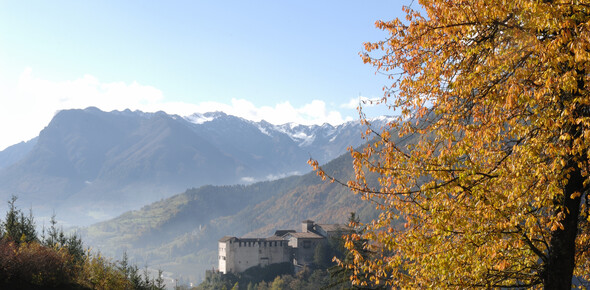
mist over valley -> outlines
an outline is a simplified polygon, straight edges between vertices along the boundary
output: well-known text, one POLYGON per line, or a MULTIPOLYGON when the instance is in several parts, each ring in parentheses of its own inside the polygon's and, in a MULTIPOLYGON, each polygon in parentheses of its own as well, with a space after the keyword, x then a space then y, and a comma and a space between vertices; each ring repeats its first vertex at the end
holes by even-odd
MULTIPOLYGON (((218 112, 195 114, 185 117, 158 112, 150 113, 129 110, 106 112, 90 107, 84 110, 61 110, 35 139, 13 145, 0 152, 0 197, 7 201, 11 195, 17 195, 19 204, 30 205, 41 227, 54 214, 61 225, 78 232, 88 246, 110 257, 119 258, 125 253, 136 263, 162 269, 193 282, 202 280, 205 270, 216 267, 216 242, 223 235, 248 236, 269 235, 277 229, 297 228, 303 219, 314 219, 327 223, 344 223, 350 212, 358 212, 367 219, 375 213, 369 203, 363 203, 346 188, 324 182, 312 172, 306 160, 313 158, 326 164, 326 168, 342 179, 350 178, 353 173, 347 147, 363 144, 360 132, 366 128, 358 122, 350 122, 337 126, 327 124, 308 126, 294 124, 274 125, 264 121, 256 122, 218 112)), ((381 127, 388 119, 373 119, 373 126, 381 127)))

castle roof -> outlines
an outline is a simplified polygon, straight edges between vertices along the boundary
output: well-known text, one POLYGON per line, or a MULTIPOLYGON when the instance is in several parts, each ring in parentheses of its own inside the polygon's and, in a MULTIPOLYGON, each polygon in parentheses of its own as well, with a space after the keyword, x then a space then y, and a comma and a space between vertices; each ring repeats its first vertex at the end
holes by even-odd
POLYGON ((346 225, 336 224, 318 224, 324 231, 329 232, 349 231, 351 231, 351 229, 350 227, 346 225))
POLYGON ((293 230, 276 230, 274 234, 274 236, 276 236, 280 237, 286 235, 288 233, 293 233, 297 231, 293 230))
POLYGON ((316 239, 323 239, 324 237, 318 234, 311 232, 296 232, 292 233, 289 233, 285 236, 290 236, 296 238, 316 239))
POLYGON ((281 236, 274 235, 265 239, 268 241, 282 241, 286 239, 282 236, 281 236))
POLYGON ((220 242, 226 242, 233 239, 236 239, 236 237, 230 236, 226 236, 222 237, 219 241, 220 242))
POLYGON ((266 240, 265 238, 238 238, 237 240, 241 242, 262 242, 266 240))

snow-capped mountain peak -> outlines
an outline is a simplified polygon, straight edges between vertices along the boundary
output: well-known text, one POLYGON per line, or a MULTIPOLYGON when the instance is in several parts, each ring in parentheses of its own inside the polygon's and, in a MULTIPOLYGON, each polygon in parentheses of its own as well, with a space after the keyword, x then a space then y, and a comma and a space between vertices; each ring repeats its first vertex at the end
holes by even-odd
POLYGON ((204 123, 209 122, 221 117, 227 116, 226 114, 222 112, 216 111, 217 112, 198 113, 194 113, 188 116, 186 116, 183 118, 191 123, 199 125, 204 123))

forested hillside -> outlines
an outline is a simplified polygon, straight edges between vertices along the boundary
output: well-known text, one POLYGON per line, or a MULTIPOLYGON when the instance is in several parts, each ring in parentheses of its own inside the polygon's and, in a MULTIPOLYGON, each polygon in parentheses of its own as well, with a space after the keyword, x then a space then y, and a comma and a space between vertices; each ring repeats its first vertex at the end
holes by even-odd
MULTIPOLYGON (((278 229, 293 229, 300 230, 300 221, 310 219, 323 223, 346 223, 351 212, 356 212, 363 220, 374 218, 374 206, 354 195, 346 188, 335 183, 331 184, 323 181, 313 173, 301 176, 296 176, 268 182, 261 182, 246 186, 241 185, 229 186, 206 186, 195 189, 190 189, 183 193, 146 206, 139 210, 126 213, 114 219, 91 226, 83 230, 83 234, 90 244, 102 250, 106 255, 119 256, 124 252, 140 264, 144 263, 176 273, 197 282, 204 278, 205 270, 217 267, 217 240, 225 235, 240 236, 270 236, 278 229)), ((329 163, 323 168, 345 179, 352 174, 351 159, 348 153, 329 163)))

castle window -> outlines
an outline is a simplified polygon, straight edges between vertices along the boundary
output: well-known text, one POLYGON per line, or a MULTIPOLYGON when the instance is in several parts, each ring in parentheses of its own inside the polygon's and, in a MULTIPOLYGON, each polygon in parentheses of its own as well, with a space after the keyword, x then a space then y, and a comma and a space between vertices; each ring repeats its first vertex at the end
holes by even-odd
POLYGON ((311 246, 311 241, 304 241, 303 244, 303 248, 310 248, 311 246))

